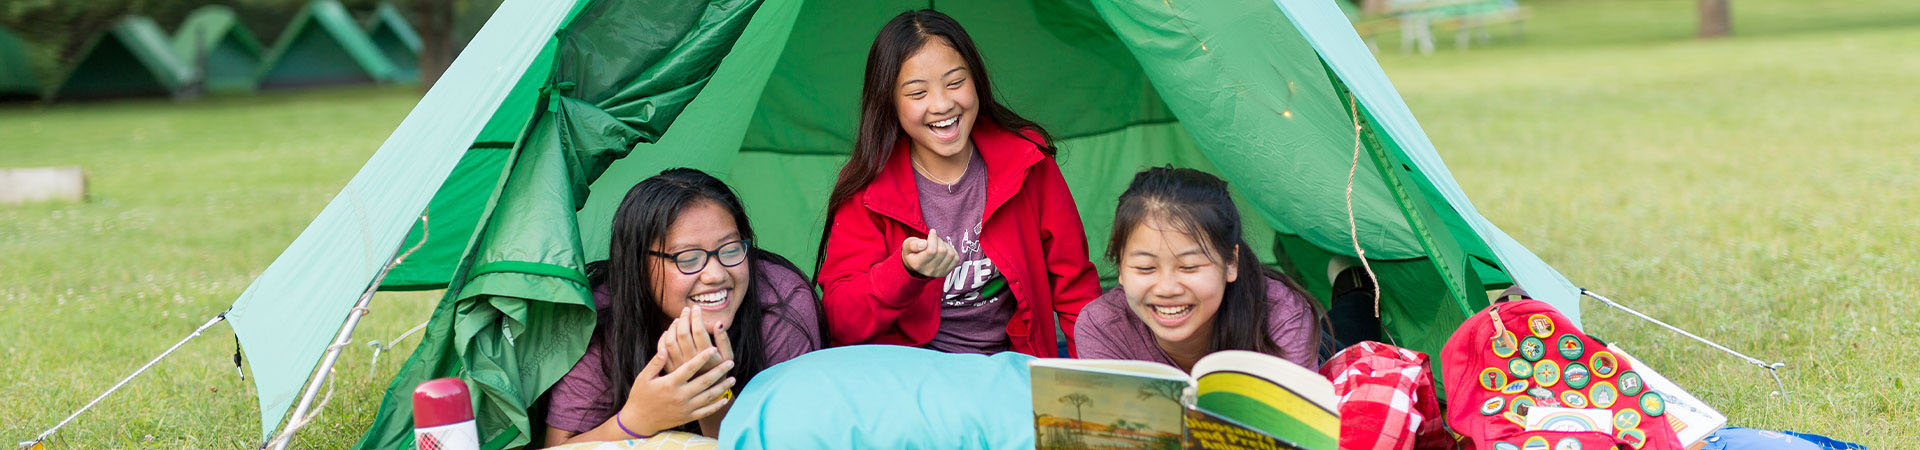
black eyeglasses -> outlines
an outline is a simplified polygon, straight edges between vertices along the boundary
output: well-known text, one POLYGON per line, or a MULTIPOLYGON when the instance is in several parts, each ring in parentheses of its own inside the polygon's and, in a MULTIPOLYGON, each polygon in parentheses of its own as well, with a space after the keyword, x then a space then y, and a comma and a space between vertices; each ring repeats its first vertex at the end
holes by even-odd
POLYGON ((710 256, 718 260, 721 265, 727 267, 734 267, 745 261, 749 251, 750 242, 746 240, 737 240, 723 244, 714 250, 698 249, 690 249, 669 254, 664 252, 648 251, 649 255, 670 258, 682 274, 692 275, 700 272, 706 265, 710 256))

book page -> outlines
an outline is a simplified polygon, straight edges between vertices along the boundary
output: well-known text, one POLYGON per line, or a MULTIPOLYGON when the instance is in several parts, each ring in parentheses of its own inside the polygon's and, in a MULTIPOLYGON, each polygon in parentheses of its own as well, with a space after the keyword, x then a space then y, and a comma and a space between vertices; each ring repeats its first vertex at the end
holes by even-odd
POLYGON ((1036 360, 1029 364, 1032 382, 1036 443, 1039 449, 1119 448, 1179 448, 1183 430, 1183 408, 1180 400, 1190 388, 1190 381, 1182 374, 1173 376, 1163 373, 1131 371, 1132 365, 1082 364, 1063 364, 1058 360, 1036 360))
POLYGON ((1203 358, 1195 365, 1198 408, 1245 425, 1305 449, 1332 449, 1337 447, 1340 426, 1332 383, 1317 373, 1276 357, 1259 353, 1242 351, 1222 351, 1203 358))
POLYGON ((1030 365, 1034 367, 1051 367, 1119 374, 1132 374, 1157 378, 1186 380, 1190 379, 1186 373, 1177 368, 1163 364, 1145 361, 1126 360, 1043 358, 1032 361, 1030 365))

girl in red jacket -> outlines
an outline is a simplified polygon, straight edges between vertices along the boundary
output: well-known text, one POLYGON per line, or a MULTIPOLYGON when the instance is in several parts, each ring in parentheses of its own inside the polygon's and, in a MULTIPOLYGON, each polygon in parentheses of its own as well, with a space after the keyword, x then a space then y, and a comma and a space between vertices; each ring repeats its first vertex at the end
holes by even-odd
POLYGON ((1039 356, 1058 356, 1055 315, 1069 342, 1079 309, 1100 293, 1079 215, 1052 153, 1047 132, 996 102, 976 47, 958 23, 940 12, 924 10, 903 13, 883 26, 870 50, 861 102, 861 120, 856 144, 831 193, 817 272, 832 344, 898 344, 962 353, 991 353, 1009 350, 1039 356))

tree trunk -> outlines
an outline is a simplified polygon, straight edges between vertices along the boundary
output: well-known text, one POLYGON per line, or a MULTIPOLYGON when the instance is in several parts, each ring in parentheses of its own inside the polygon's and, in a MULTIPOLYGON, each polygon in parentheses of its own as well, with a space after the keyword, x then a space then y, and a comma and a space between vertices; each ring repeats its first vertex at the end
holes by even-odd
POLYGON ((1715 38, 1729 36, 1731 29, 1731 24, 1729 8, 1729 0, 1699 0, 1699 21, 1698 38, 1715 38))
POLYGON ((430 88, 450 65, 455 55, 452 40, 454 7, 451 0, 413 0, 412 5, 416 21, 416 30, 421 40, 422 48, 419 58, 419 71, 423 88, 430 88))

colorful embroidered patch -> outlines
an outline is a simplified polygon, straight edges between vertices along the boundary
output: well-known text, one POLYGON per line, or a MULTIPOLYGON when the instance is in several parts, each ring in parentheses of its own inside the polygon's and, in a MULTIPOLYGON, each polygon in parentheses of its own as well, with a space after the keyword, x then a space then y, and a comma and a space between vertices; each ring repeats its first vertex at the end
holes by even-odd
POLYGON ((1561 402, 1570 408, 1583 409, 1588 406, 1588 401, 1585 395, 1576 390, 1569 390, 1560 393, 1559 397, 1561 402))
POLYGON ((1509 404, 1508 409, 1509 413, 1520 415, 1524 424, 1524 418, 1535 404, 1535 401, 1530 397, 1515 397, 1509 404))
POLYGON ((1567 365, 1564 371, 1563 377, 1566 383, 1567 387, 1575 389, 1585 389, 1591 380, 1591 374, 1586 365, 1579 362, 1572 362, 1567 365))
POLYGON ((1628 396, 1638 395, 1644 387, 1643 382, 1639 375, 1633 371, 1625 371, 1620 376, 1618 380, 1618 385, 1620 390, 1623 395, 1628 396))
POLYGON ((1517 426, 1525 427, 1525 417, 1522 415, 1509 412, 1501 413, 1501 416, 1517 426))
POLYGON ((1544 339, 1552 335, 1555 328, 1552 319, 1543 314, 1534 314, 1528 318, 1528 328, 1534 336, 1544 339))
POLYGON ((1525 379, 1531 377, 1532 373, 1532 366, 1528 361, 1521 359, 1510 359, 1508 369, 1514 379, 1525 379))
POLYGON ((1614 355, 1604 350, 1598 350, 1592 354, 1588 362, 1588 366, 1594 376, 1600 378, 1610 378, 1614 376, 1618 370, 1618 362, 1614 355))
POLYGON ((1517 337, 1510 331, 1505 332, 1501 332, 1499 336, 1491 340, 1491 349, 1494 354, 1501 358, 1511 358, 1516 351, 1518 344, 1517 337))
POLYGON ((1527 390, 1528 395, 1540 401, 1539 403, 1544 404, 1546 400, 1552 400, 1555 398, 1553 392, 1549 389, 1542 387, 1534 387, 1527 390))
POLYGON ((1552 450, 1582 450, 1582 445, 1577 439, 1570 437, 1564 437, 1557 442, 1552 450))
POLYGON ((1657 392, 1649 391, 1641 395, 1639 402, 1642 410, 1650 417, 1657 417, 1664 414, 1665 406, 1665 402, 1664 397, 1657 392))
POLYGON ((1549 450, 1549 445, 1545 437, 1539 436, 1531 436, 1526 440, 1522 446, 1522 450, 1549 450))
POLYGON ((1622 409, 1614 414, 1614 425, 1616 429, 1638 428, 1642 421, 1642 417, 1638 411, 1633 409, 1622 409))
POLYGON ((1549 387, 1556 385, 1560 381, 1561 375, 1559 364, 1552 360, 1542 360, 1534 364, 1532 371, 1532 379, 1537 385, 1549 387))
POLYGON ((1557 347, 1560 355, 1569 360, 1578 360, 1584 353, 1584 345, 1578 337, 1572 334, 1564 334, 1557 340, 1557 347))
POLYGON ((1539 338, 1530 336, 1521 341, 1519 353, 1528 361, 1539 361, 1544 357, 1547 350, 1543 341, 1539 338))
POLYGON ((1645 444, 1646 438, 1644 432, 1638 429, 1626 429, 1618 432, 1617 437, 1626 442, 1634 449, 1641 449, 1645 444))
POLYGON ((1480 408, 1481 414, 1491 416, 1499 413, 1505 409, 1506 401, 1504 397, 1497 396, 1493 396, 1484 401, 1480 408))
POLYGON ((1500 393, 1508 395, 1519 394, 1523 392, 1527 389, 1527 381, 1524 379, 1509 382, 1508 384, 1500 389, 1500 393))
POLYGON ((1507 384, 1507 378, 1506 373, 1497 368, 1489 367, 1484 369, 1480 374, 1479 380, 1483 388, 1493 391, 1498 391, 1507 384))
POLYGON ((1497 442, 1494 446, 1495 450, 1520 450, 1518 445, 1507 442, 1497 442))
POLYGON ((1588 394, 1589 398, 1593 405, 1599 408, 1610 408, 1618 399, 1618 391, 1612 383, 1607 381, 1600 381, 1595 383, 1588 394))

